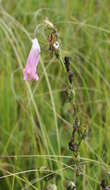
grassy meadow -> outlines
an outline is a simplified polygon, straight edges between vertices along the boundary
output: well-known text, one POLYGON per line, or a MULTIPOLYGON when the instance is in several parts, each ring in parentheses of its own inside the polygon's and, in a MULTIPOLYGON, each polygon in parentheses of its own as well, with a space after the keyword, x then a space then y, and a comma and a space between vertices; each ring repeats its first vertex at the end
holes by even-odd
POLYGON ((74 190, 74 188, 69 188, 67 183, 74 182, 77 190, 97 190, 101 189, 100 185, 103 178, 108 186, 110 183, 110 87, 110 0, 14 0, 2 0, 0 6, 0 190, 74 190), (57 57, 49 52, 48 35, 50 31, 45 24, 46 17, 57 28, 59 39, 62 61, 66 55, 70 58, 70 63, 71 71, 74 73, 72 86, 73 94, 71 101, 66 101, 64 95, 67 84, 67 73, 65 73, 59 57, 57 57), (23 80, 23 72, 30 49, 32 45, 31 40, 35 36, 37 37, 41 48, 41 54, 40 61, 38 65, 38 70, 39 80, 30 82, 23 80), (78 156, 75 161, 74 153, 69 148, 68 144, 71 140, 73 128, 73 123, 77 117, 81 126, 85 126, 88 130, 85 138, 82 142, 78 152, 78 156), (78 176, 76 176, 76 162, 79 161, 78 170, 78 176))

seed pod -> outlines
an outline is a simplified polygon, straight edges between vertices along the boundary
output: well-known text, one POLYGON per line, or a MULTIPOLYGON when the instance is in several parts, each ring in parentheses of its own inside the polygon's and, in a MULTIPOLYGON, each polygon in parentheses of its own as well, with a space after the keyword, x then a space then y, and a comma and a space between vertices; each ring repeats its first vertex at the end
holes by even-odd
POLYGON ((54 184, 50 184, 47 186, 47 190, 57 190, 57 186, 54 184))
POLYGON ((102 179, 100 186, 102 187, 102 190, 110 190, 110 186, 106 186, 105 183, 105 179, 102 179))
POLYGON ((72 73, 70 73, 68 77, 69 79, 69 81, 72 85, 72 79, 74 74, 72 73))
POLYGON ((71 140, 68 145, 69 145, 69 149, 74 152, 78 152, 78 145, 77 144, 72 142, 71 140))
POLYGON ((64 63, 66 68, 66 70, 68 73, 70 69, 69 68, 70 64, 69 57, 65 57, 64 59, 64 63))

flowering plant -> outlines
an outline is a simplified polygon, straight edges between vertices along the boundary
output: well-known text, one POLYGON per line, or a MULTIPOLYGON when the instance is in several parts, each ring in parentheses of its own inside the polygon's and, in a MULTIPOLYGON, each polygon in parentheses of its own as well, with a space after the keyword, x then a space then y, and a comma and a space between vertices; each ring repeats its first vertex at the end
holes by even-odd
POLYGON ((36 68, 40 59, 40 46, 38 42, 37 38, 36 38, 32 40, 32 47, 29 54, 27 61, 26 66, 24 69, 24 80, 30 80, 30 81, 34 79, 36 80, 40 79, 39 78, 36 72, 36 68))

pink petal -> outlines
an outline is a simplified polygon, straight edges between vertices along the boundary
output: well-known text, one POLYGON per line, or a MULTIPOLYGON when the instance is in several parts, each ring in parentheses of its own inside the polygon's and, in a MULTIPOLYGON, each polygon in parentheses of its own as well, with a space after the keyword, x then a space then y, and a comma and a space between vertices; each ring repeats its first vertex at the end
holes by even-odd
POLYGON ((40 47, 36 38, 35 40, 34 38, 32 47, 31 49, 27 60, 26 67, 24 69, 24 80, 30 80, 30 81, 34 79, 36 80, 40 79, 39 78, 36 72, 36 68, 38 64, 40 57, 40 47))

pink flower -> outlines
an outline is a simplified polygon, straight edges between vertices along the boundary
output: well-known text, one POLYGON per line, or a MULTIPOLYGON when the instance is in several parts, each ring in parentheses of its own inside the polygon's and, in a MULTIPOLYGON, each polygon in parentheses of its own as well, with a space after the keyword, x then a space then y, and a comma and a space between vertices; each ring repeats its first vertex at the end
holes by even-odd
POLYGON ((36 80, 40 79, 39 78, 36 72, 36 68, 38 64, 40 57, 40 46, 36 37, 33 41, 32 39, 32 47, 29 54, 27 61, 26 66, 24 69, 24 80, 30 80, 30 81, 34 79, 36 80))

